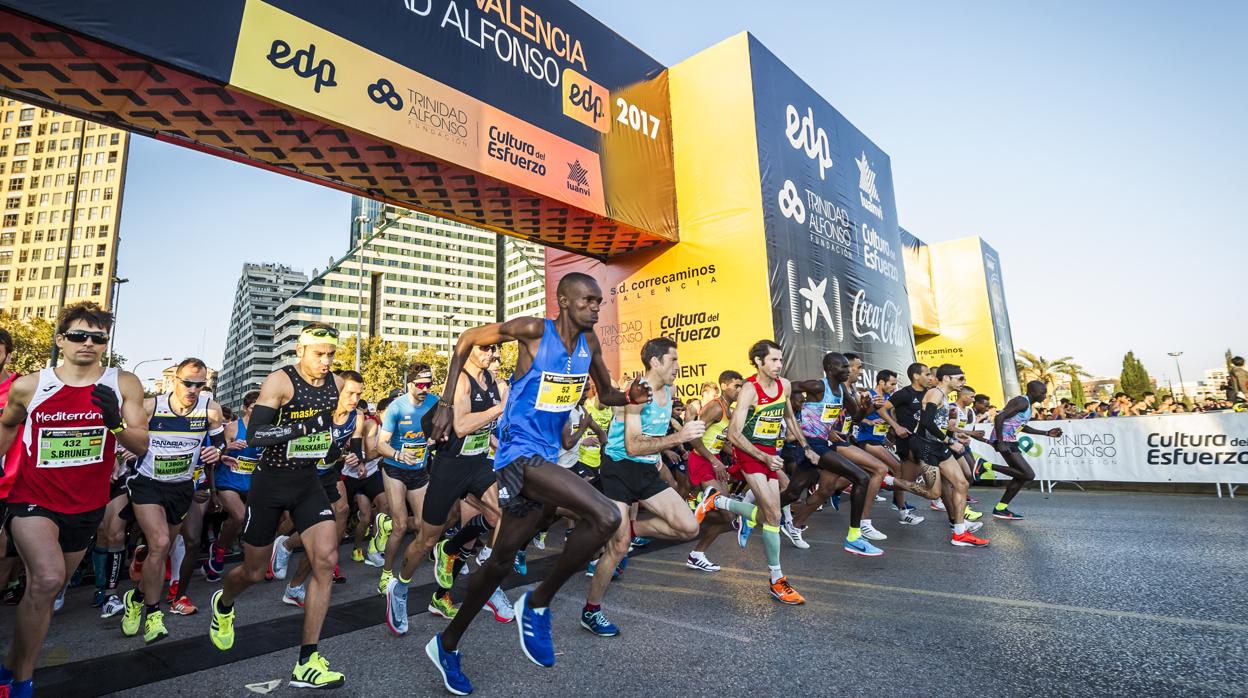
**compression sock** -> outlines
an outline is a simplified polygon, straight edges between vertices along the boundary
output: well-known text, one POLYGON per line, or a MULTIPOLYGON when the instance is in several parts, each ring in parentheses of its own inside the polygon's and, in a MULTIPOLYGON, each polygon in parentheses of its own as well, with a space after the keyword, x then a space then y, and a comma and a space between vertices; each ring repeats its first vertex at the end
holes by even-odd
POLYGON ((121 571, 124 564, 125 549, 124 548, 109 549, 107 553, 107 589, 116 589, 118 585, 121 571))
POLYGON ((471 550, 477 538, 490 529, 483 516, 478 514, 464 524, 458 533, 446 543, 445 550, 455 554, 460 557, 466 556, 471 550))
POLYGON ((739 501, 723 495, 720 495, 714 503, 716 508, 726 510, 745 519, 752 525, 756 524, 757 507, 752 504, 739 501))
POLYGON ((780 542, 779 527, 766 524, 762 525, 762 537, 767 561, 769 566, 778 570, 780 562, 780 542))
POLYGON ((97 546, 94 546, 91 554, 96 588, 102 590, 106 588, 108 575, 108 551, 97 546))
POLYGON ((175 582, 180 580, 180 574, 181 564, 187 552, 184 540, 180 535, 174 542, 170 556, 171 582, 175 582))
POLYGON ((317 652, 317 643, 301 645, 300 650, 300 656, 299 663, 305 663, 311 656, 311 655, 317 652))
POLYGON ((753 504, 756 500, 753 490, 748 490, 742 498, 742 501, 747 504, 753 504))
POLYGON ((784 576, 780 565, 768 565, 771 584, 773 584, 784 576))
POLYGON ((847 537, 847 541, 852 542, 858 540, 861 536, 860 527, 849 527, 847 537))
POLYGON ((791 505, 785 505, 782 510, 782 517, 781 521, 785 524, 791 524, 792 520, 791 505))

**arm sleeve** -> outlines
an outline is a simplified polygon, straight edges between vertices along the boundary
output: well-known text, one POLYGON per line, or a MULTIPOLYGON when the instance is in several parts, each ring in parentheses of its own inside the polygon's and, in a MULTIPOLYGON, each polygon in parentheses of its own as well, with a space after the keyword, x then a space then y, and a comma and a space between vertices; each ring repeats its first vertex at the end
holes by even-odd
POLYGON ((224 432, 224 427, 218 427, 217 429, 209 432, 208 436, 209 444, 214 447, 220 450, 224 450, 225 443, 224 432))
POLYGON ((366 459, 363 450, 363 438, 351 438, 349 446, 350 452, 356 456, 362 464, 366 459))
POLYGON ((946 436, 937 426, 935 422, 938 405, 931 403, 925 403, 923 407, 920 417, 918 428, 919 433, 923 434, 929 438, 939 441, 943 441, 946 436))
POLYGON ((278 418, 278 409, 256 404, 253 410, 247 441, 248 446, 265 446, 285 443, 315 431, 324 430, 326 424, 332 422, 332 409, 326 410, 305 420, 295 421, 280 425, 274 424, 278 418))

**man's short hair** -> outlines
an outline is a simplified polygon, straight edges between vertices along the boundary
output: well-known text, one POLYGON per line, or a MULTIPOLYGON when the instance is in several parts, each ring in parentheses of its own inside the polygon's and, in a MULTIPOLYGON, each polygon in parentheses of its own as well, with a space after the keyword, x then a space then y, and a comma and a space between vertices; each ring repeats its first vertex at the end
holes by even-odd
POLYGON ((590 275, 580 272, 571 272, 562 277, 557 285, 556 292, 556 296, 567 296, 570 292, 570 288, 576 284, 597 284, 597 281, 590 275))
POLYGON ((937 368, 937 380, 942 379, 948 376, 954 376, 964 374, 964 372, 961 367, 954 364, 946 363, 937 368))
POLYGON ((766 358, 772 350, 778 350, 782 351, 781 347, 775 342, 769 339, 763 339, 751 346, 748 355, 752 365, 757 360, 762 360, 766 358))
POLYGON ((177 375, 185 368, 189 367, 193 369, 200 369, 207 370, 207 365, 201 359, 193 357, 188 357, 178 363, 175 369, 175 375, 177 375))
POLYGON ((657 358, 661 358, 677 347, 676 342, 668 337, 656 337, 647 341, 643 346, 641 352, 641 357, 643 365, 643 370, 650 370, 650 360, 657 358))
POLYGON ((920 362, 916 362, 909 365, 906 371, 907 378, 912 381, 917 376, 921 375, 924 368, 928 368, 926 364, 920 362))
POLYGON ((424 372, 432 372, 431 366, 427 363, 423 362, 415 362, 410 365, 408 370, 409 382, 415 379, 415 377, 424 372))
POLYGON ((253 390, 248 392, 243 396, 242 403, 244 409, 250 407, 256 403, 260 395, 260 391, 256 390, 253 390))
POLYGON ((361 374, 353 370, 343 370, 337 374, 342 378, 344 382, 355 382, 361 385, 364 385, 364 379, 361 374))
POLYGON ((0 345, 4 346, 7 354, 11 354, 13 351, 13 341, 11 335, 7 330, 0 328, 0 345))
POLYGON ((1244 357, 1240 356, 1236 356, 1231 359, 1232 365, 1239 367, 1243 366, 1245 363, 1244 357))
POLYGON ((56 334, 64 334, 75 321, 83 321, 90 327, 101 329, 107 332, 111 330, 113 319, 112 314, 93 301, 82 301, 64 307, 58 317, 56 328, 56 334))
POLYGON ((978 394, 974 396, 974 401, 979 402, 977 401, 990 402, 990 397, 985 394, 978 394))
POLYGON ((877 383, 885 383, 892 379, 897 377, 896 372, 888 369, 883 369, 877 373, 876 379, 877 383))
POLYGON ((738 372, 734 370, 725 370, 719 375, 718 380, 719 384, 722 385, 735 381, 744 381, 743 376, 738 372))

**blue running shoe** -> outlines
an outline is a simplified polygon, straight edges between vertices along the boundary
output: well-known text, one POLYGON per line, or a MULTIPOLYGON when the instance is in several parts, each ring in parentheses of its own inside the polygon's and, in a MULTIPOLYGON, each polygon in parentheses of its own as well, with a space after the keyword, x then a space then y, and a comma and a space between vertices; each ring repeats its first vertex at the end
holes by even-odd
MULTIPOLYGON (((621 574, 626 567, 628 559, 626 555, 617 566, 612 576, 613 580, 618 579, 621 574)), ((588 564, 587 571, 585 576, 590 577, 594 576, 597 568, 598 560, 593 560, 588 564)))
POLYGON ((651 539, 645 537, 637 536, 631 540, 631 546, 637 548, 643 548, 651 544, 651 539))
POLYGON ((745 519, 741 517, 737 539, 738 543, 741 548, 746 548, 750 534, 751 534, 755 526, 745 519))
POLYGON ((387 625, 393 633, 399 636, 406 634, 409 624, 407 606, 409 588, 396 577, 390 580, 386 593, 387 599, 387 625))
POLYGON ((441 642, 441 633, 433 637, 425 647, 425 653, 435 665, 443 680, 445 688, 452 694, 463 696, 471 694, 473 690, 472 684, 460 668, 461 655, 459 651, 448 652, 443 649, 441 642))
POLYGON ((581 618, 581 626, 595 635, 602 637, 613 637, 619 634, 618 628, 606 618, 604 613, 601 609, 592 612, 587 610, 583 610, 581 618))
POLYGON ((620 561, 617 566, 613 575, 612 579, 618 579, 627 567, 629 562, 629 556, 625 555, 620 561))
POLYGON ((859 537, 856 541, 851 541, 847 538, 844 545, 844 550, 855 555, 871 557, 883 555, 883 551, 873 545, 864 537, 859 537))
POLYGON ((519 621, 517 625, 522 649, 527 658, 539 666, 552 667, 556 663, 551 632, 551 612, 550 608, 534 609, 529 606, 530 592, 525 592, 515 604, 516 616, 519 621))
POLYGON ((827 501, 832 506, 835 511, 839 512, 841 504, 841 494, 833 494, 827 501))
POLYGON ((109 595, 108 591, 102 588, 97 587, 93 597, 92 606, 97 608, 102 607, 107 600, 109 595))
POLYGON ((514 561, 513 567, 516 573, 522 576, 527 575, 527 552, 522 550, 517 552, 514 561))

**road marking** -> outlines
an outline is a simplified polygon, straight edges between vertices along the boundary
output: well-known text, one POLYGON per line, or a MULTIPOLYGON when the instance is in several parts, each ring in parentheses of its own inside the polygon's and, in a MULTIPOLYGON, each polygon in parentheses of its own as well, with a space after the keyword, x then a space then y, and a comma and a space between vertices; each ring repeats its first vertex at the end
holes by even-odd
MULTIPOLYGON (((1248 625, 1237 623, 1173 616, 1168 616, 1121 610, 1106 609, 1045 602, 939 591, 852 581, 792 575, 788 575, 789 579, 805 584, 838 586, 894 593, 903 593, 975 603, 999 605, 1020 608, 1027 608, 1148 621, 1192 627, 1202 627, 1248 633, 1248 625)), ((647 569, 656 566, 683 567, 683 563, 649 559, 633 562, 647 569)), ((746 577, 759 577, 759 572, 740 568, 722 567, 720 573, 746 577)), ((654 569, 654 572, 684 577, 688 575, 654 569)))
MULTIPOLYGON (((753 642, 752 638, 717 629, 662 617, 625 607, 620 607, 612 604, 609 609, 610 613, 630 617, 640 618, 645 620, 745 643, 753 642)), ((701 597, 706 597, 704 592, 688 589, 654 585, 626 583, 626 588, 632 590, 639 590, 665 594, 678 593, 701 597)), ((570 606, 574 605, 579 607, 580 603, 567 599, 557 598, 557 603, 570 606)))

